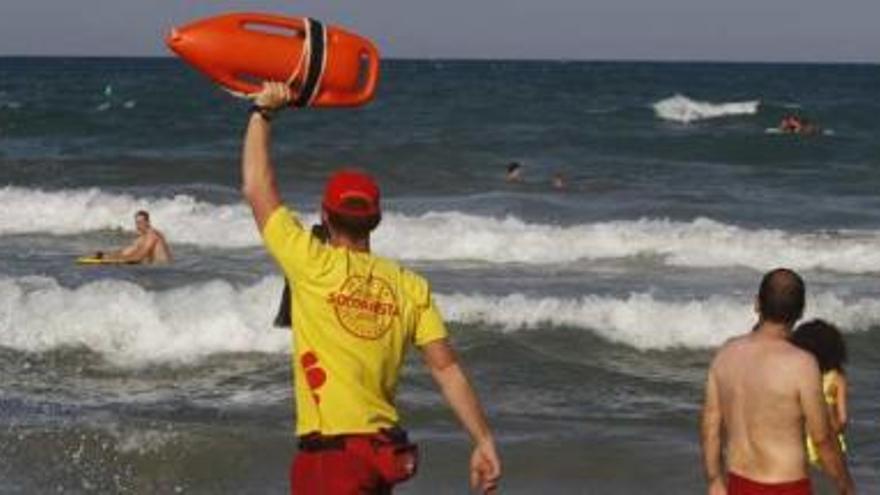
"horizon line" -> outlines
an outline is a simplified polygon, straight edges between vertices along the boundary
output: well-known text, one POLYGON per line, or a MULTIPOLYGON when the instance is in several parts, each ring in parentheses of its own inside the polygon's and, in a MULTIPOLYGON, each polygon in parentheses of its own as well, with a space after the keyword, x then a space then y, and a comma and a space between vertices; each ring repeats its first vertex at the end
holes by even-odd
MULTIPOLYGON (((395 56, 382 58, 381 61, 419 62, 449 62, 453 63, 468 62, 511 62, 534 63, 631 63, 658 64, 708 64, 755 65, 839 65, 872 66, 880 65, 880 61, 855 61, 851 60, 837 61, 758 60, 736 59, 731 60, 703 58, 687 59, 661 58, 657 59, 633 58, 528 58, 494 57, 432 57, 395 56)), ((151 59, 155 60, 178 59, 174 54, 149 55, 140 54, 128 55, 119 55, 97 54, 93 55, 75 54, 0 54, 0 59, 151 59)))

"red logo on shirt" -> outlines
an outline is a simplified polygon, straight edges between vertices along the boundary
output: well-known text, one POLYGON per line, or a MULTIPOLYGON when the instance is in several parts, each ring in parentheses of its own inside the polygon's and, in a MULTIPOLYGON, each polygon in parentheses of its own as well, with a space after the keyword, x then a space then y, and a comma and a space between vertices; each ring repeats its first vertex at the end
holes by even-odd
POLYGON ((327 377, 326 373, 323 368, 319 365, 319 360, 316 354, 311 351, 307 351, 300 357, 300 363, 305 373, 306 381, 312 392, 312 398, 318 406, 320 403, 320 396, 317 391, 323 386, 326 381, 327 377))
POLYGON ((343 328, 356 337, 373 340, 382 337, 390 328, 395 318, 400 314, 397 304, 397 298, 390 284, 383 279, 375 276, 367 277, 354 275, 348 278, 340 287, 339 291, 331 293, 328 298, 328 303, 334 307, 337 319, 343 328))

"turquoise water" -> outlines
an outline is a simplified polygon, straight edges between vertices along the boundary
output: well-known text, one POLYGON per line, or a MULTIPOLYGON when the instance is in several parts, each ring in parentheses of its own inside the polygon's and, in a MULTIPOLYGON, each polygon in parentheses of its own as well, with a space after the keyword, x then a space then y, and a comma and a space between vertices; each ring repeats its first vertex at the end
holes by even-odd
MULTIPOLYGON (((506 493, 644 493, 646 485, 663 493, 694 493, 701 489, 697 421, 703 374, 714 346, 751 327, 751 298, 763 271, 783 264, 800 270, 809 282, 809 315, 830 318, 847 331, 853 384, 852 465, 864 494, 880 488, 877 397, 880 249, 880 134, 877 66, 807 65, 394 61, 386 63, 376 102, 360 110, 290 111, 275 124, 275 156, 285 200, 313 219, 323 180, 336 166, 353 165, 370 169, 383 185, 387 214, 375 238, 375 249, 427 274, 500 437, 507 466, 506 493), (767 132, 790 111, 814 119, 826 132, 809 138, 767 132), (523 163, 524 183, 504 183, 504 167, 513 160, 523 163), (568 182, 561 192, 550 187, 557 172, 568 182)), ((287 333, 269 327, 282 285, 240 200, 238 156, 247 107, 173 59, 0 59, 0 437, 0 491, 7 493, 283 493, 293 444, 287 333), (167 268, 78 268, 74 256, 129 240, 133 212, 145 207, 172 244, 179 262, 167 268)), ((410 362, 399 403, 409 426, 426 448, 422 473, 403 493, 462 493, 466 471, 466 442, 418 361, 410 362)))

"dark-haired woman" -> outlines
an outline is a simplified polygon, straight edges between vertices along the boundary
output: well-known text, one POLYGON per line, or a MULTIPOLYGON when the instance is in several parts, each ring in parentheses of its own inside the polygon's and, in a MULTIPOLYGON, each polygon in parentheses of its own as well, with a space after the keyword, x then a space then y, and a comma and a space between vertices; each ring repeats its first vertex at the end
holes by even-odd
MULTIPOLYGON (((844 434, 848 418, 847 412, 848 388, 844 367, 847 357, 846 346, 842 335, 837 327, 823 320, 813 320, 799 326, 792 336, 792 342, 799 347, 811 353, 816 357, 822 376, 823 393, 828 407, 829 416, 833 430, 837 435, 842 453, 846 454, 846 444, 844 434)), ((809 458, 813 464, 819 465, 819 458, 815 445, 808 436, 806 441, 809 458)))

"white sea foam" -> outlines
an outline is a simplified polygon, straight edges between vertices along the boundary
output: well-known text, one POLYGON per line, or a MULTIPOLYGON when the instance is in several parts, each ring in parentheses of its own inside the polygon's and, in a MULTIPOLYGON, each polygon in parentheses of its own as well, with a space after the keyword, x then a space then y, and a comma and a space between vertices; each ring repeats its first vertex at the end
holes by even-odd
POLYGON ((702 120, 723 117, 741 115, 753 115, 757 113, 760 102, 756 100, 750 101, 719 103, 704 102, 691 99, 683 95, 678 94, 672 97, 656 102, 653 106, 656 115, 661 119, 685 123, 702 120))
MULTIPOLYGON (((701 300, 673 301, 660 300, 649 294, 632 294, 625 298, 586 296, 579 298, 531 298, 518 294, 500 297, 456 294, 438 298, 449 320, 464 323, 486 323, 500 326, 507 331, 543 328, 547 326, 568 327, 591 330, 607 340, 640 349, 700 348, 717 346, 729 338, 744 333, 755 320, 751 301, 747 298, 739 298, 716 296, 701 300)), ((820 317, 833 321, 844 328, 864 330, 880 324, 880 301, 869 299, 845 301, 830 292, 814 296, 808 303, 807 318, 820 317)))
POLYGON ((139 198, 125 194, 109 194, 97 188, 46 192, 41 190, 8 186, 0 189, 0 234, 46 233, 60 235, 66 235, 106 229, 131 229, 133 225, 133 215, 137 210, 146 209, 150 212, 155 224, 174 242, 234 248, 258 245, 259 240, 250 214, 243 205, 219 205, 198 201, 188 195, 179 195, 172 198, 139 198))
POLYGON ((779 230, 750 230, 705 219, 683 222, 664 220, 613 221, 563 227, 526 223, 514 218, 496 219, 451 212, 447 213, 432 213, 419 217, 392 217, 385 228, 377 237, 377 250, 408 259, 431 260, 462 259, 543 264, 575 261, 582 259, 593 260, 653 256, 661 257, 665 263, 674 266, 705 267, 745 266, 761 271, 783 265, 798 269, 821 269, 851 273, 880 272, 880 233, 870 232, 839 234, 794 234, 779 230))
MULTIPOLYGON (((495 263, 551 264, 577 261, 654 257, 666 265, 698 268, 742 266, 761 271, 781 265, 802 270, 818 269, 846 273, 880 273, 880 231, 854 231, 839 233, 795 233, 770 229, 747 229, 703 218, 687 222, 653 219, 602 222, 567 226, 528 223, 513 217, 495 218, 452 211, 412 216, 389 213, 376 233, 374 248, 378 253, 398 259, 435 261, 454 260, 473 260, 495 263)), ((184 195, 161 199, 108 194, 97 189, 51 192, 8 187, 0 189, 0 235, 30 233, 72 234, 104 229, 131 228, 133 212, 146 208, 171 242, 225 248, 258 247, 260 242, 249 211, 243 204, 219 205, 199 201, 184 195)), ((314 215, 306 217, 307 222, 314 220, 314 215)))
MULTIPOLYGON (((282 285, 279 277, 269 277, 252 286, 238 287, 219 281, 154 292, 124 281, 101 281, 73 289, 61 287, 51 278, 0 279, 0 346, 31 352, 40 352, 63 347, 86 347, 121 366, 135 366, 157 362, 190 363, 217 353, 242 352, 285 353, 289 344, 288 332, 270 327, 282 285)), ((484 324, 505 332, 536 331, 554 326, 591 331, 610 341, 640 349, 699 348, 714 346, 746 330, 754 319, 749 298, 717 296, 699 300, 665 301, 648 294, 634 294, 622 298, 587 296, 578 298, 528 297, 520 294, 493 296, 478 294, 440 294, 437 301, 448 321, 455 323, 484 324)), ((869 299, 848 301, 828 292, 814 296, 808 303, 808 317, 819 316, 832 320, 849 331, 880 325, 880 301, 869 299)))
POLYGON ((0 346, 36 352, 63 347, 85 347, 101 354, 118 365, 134 365, 147 362, 189 362, 212 354, 228 352, 282 352, 288 347, 288 333, 270 328, 281 285, 280 279, 269 279, 250 287, 235 287, 226 282, 218 281, 157 292, 148 291, 133 283, 109 280, 93 283, 74 289, 62 288, 53 279, 31 277, 16 279, 0 279, 0 346))
POLYGON ((122 453, 136 453, 141 455, 158 452, 167 445, 178 438, 178 434, 173 431, 166 431, 154 429, 137 430, 133 429, 124 429, 111 424, 109 432, 116 440, 116 450, 122 453))

